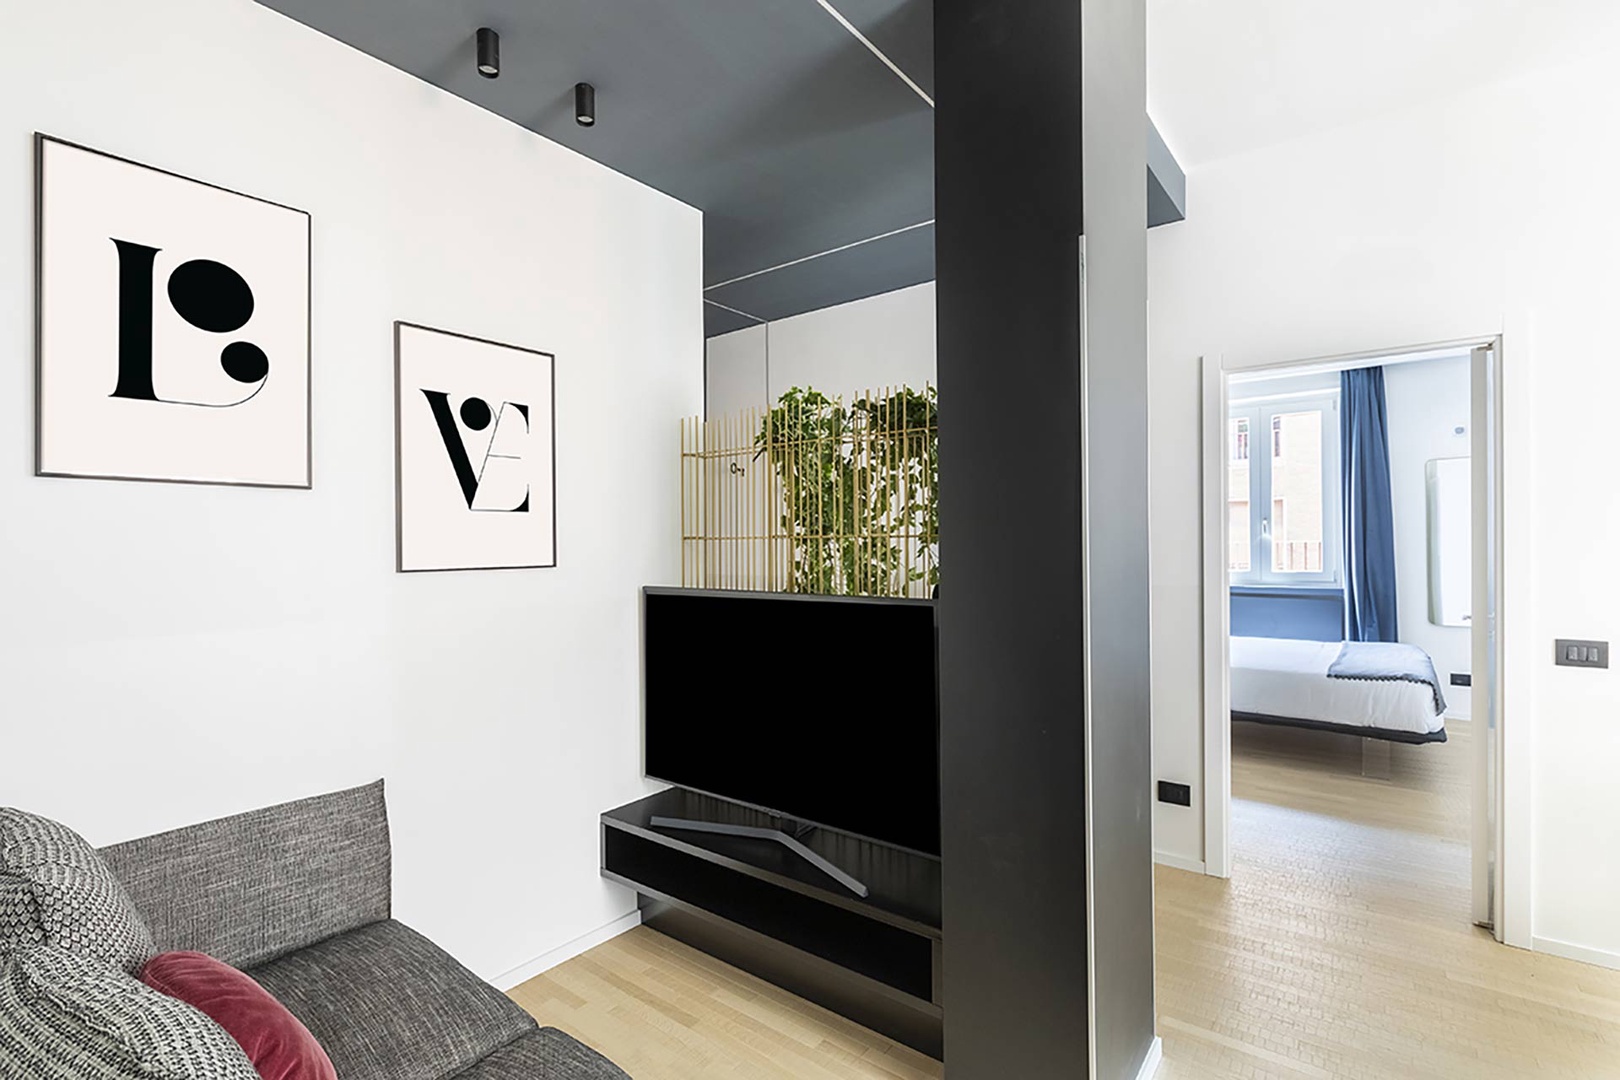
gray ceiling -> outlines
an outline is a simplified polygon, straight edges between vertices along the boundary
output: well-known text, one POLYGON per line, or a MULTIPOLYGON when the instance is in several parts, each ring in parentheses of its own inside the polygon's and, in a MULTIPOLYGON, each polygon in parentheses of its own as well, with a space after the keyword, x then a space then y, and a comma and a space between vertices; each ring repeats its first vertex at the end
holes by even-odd
MULTIPOLYGON (((297 0, 260 0, 278 11, 705 211, 706 324, 709 335, 933 279, 933 136, 932 107, 815 0, 297 0), (501 78, 484 79, 474 71, 474 32, 487 24, 501 33, 501 78), (580 80, 597 87, 598 125, 586 130, 573 122, 572 88, 580 80)), ((932 93, 932 0, 830 0, 835 8, 923 90, 932 93)), ((1160 142, 1159 179, 1148 178, 1153 223, 1182 217, 1184 180, 1160 142)))

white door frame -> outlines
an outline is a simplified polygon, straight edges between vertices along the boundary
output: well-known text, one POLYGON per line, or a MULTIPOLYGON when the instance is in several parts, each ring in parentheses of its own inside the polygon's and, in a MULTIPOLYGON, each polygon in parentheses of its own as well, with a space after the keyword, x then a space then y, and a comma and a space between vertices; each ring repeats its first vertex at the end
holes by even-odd
MULTIPOLYGON (((1470 671, 1486 674, 1474 714, 1479 720, 1471 746, 1474 754, 1473 791, 1496 789, 1500 742, 1494 737, 1500 724, 1499 678, 1489 677, 1502 669, 1502 657, 1496 625, 1502 597, 1501 550, 1501 472, 1498 460, 1490 455, 1501 428, 1500 396, 1495 391, 1500 382, 1499 344, 1474 349, 1470 357, 1471 398, 1471 543, 1476 571, 1471 586, 1472 637, 1470 671)), ((1495 900, 1503 891, 1499 869, 1501 793, 1499 789, 1489 813, 1473 812, 1470 826, 1472 913, 1475 924, 1496 929, 1495 900)))
POLYGON ((1230 598, 1227 505, 1230 497, 1226 436, 1229 407, 1228 376, 1220 357, 1203 357, 1202 479, 1204 572, 1203 622, 1204 860, 1205 874, 1221 878, 1230 878, 1231 751, 1229 666, 1230 598))
MULTIPOLYGON (((1528 710, 1513 708, 1528 697, 1531 670, 1521 641, 1528 605, 1523 574, 1511 581, 1500 569, 1527 554, 1529 515, 1512 516, 1505 507, 1526 504, 1528 463, 1508 460, 1502 445, 1528 445, 1520 425, 1528 422, 1527 385, 1523 362, 1510 362, 1503 333, 1424 345, 1311 359, 1239 364, 1220 356, 1203 357, 1202 491, 1203 519, 1203 753, 1204 865, 1207 875, 1230 877, 1231 756, 1229 663, 1230 589, 1227 569, 1228 489, 1226 426, 1231 376, 1283 369, 1342 369, 1388 357, 1490 348, 1494 359, 1493 381, 1473 380, 1476 399, 1472 449, 1478 470, 1489 460, 1496 464, 1498 551, 1496 591, 1499 662, 1494 688, 1478 683, 1482 672, 1475 670, 1476 700, 1484 700, 1492 688, 1498 705, 1495 844, 1496 862, 1494 931, 1498 940, 1525 948, 1531 947, 1530 824, 1531 745, 1528 710), (1514 614, 1519 633, 1510 636, 1504 612, 1514 614), (1494 409, 1495 424, 1478 424, 1486 409, 1494 409)), ((1493 568, 1483 560, 1475 560, 1476 591, 1493 568)), ((1483 623, 1476 628, 1476 638, 1487 631, 1483 623)))

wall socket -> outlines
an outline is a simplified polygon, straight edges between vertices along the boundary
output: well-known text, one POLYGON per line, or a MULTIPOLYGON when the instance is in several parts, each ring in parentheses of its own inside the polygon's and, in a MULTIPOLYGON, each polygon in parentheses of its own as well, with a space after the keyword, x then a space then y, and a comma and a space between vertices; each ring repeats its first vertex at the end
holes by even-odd
POLYGON ((1454 687, 1471 687, 1471 674, 1467 673, 1452 673, 1450 676, 1450 685, 1454 687))
POLYGON ((1555 663, 1559 666, 1598 668, 1609 668, 1609 643, 1605 641, 1558 639, 1556 643, 1555 663))
POLYGON ((1191 790, 1190 785, 1165 781, 1158 781, 1158 798, 1160 802, 1187 807, 1191 807, 1191 790))

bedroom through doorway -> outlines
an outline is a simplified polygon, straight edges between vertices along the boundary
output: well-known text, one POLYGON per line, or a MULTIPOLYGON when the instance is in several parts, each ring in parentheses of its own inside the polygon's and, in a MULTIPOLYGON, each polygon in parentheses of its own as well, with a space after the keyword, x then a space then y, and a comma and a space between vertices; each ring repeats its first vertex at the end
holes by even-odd
POLYGON ((1438 926, 1491 925, 1495 900, 1496 678, 1494 628, 1494 342, 1222 372, 1220 487, 1223 576, 1220 739, 1226 777, 1220 810, 1226 833, 1225 867, 1239 889, 1259 885, 1271 895, 1318 908, 1328 902, 1365 912, 1422 912, 1438 926))

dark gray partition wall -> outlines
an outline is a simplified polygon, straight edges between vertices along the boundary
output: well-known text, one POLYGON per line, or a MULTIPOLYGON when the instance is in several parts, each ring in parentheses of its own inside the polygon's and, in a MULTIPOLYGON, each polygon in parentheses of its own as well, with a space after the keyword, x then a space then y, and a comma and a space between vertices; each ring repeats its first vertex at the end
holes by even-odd
POLYGON ((1142 125, 1128 138, 1116 123, 1143 113, 1142 0, 936 0, 936 230, 942 498, 940 620, 945 1050, 951 1080, 1071 1078, 1094 1075, 1131 1078, 1152 1041, 1151 856, 1147 714, 1145 192, 1121 193, 1116 176, 1146 167, 1142 125), (1082 223, 1089 225, 1090 350, 1083 369, 1082 223), (1094 1039, 1089 974, 1095 961, 1098 982, 1094 1039), (1097 905, 1088 898, 1088 857, 1095 862, 1097 905), (1086 603, 1095 630, 1087 671, 1086 603), (1087 941, 1095 917, 1098 948, 1087 941))
POLYGON ((1080 294, 1078 240, 1081 229, 1080 5, 1073 0, 936 0, 936 259, 941 475, 940 620, 944 975, 947 1069, 953 1080, 1072 1078, 1086 1073, 1088 984, 1082 646, 1080 294))
POLYGON ((1146 131, 1132 119, 1146 109, 1145 0, 1082 0, 1082 130, 1086 271, 1085 408, 1087 601, 1089 614, 1089 764, 1093 890, 1094 1058, 1097 1078, 1134 1078, 1153 1041, 1153 905, 1148 530, 1148 403, 1146 253, 1147 194, 1137 182, 1147 150, 1146 131))

